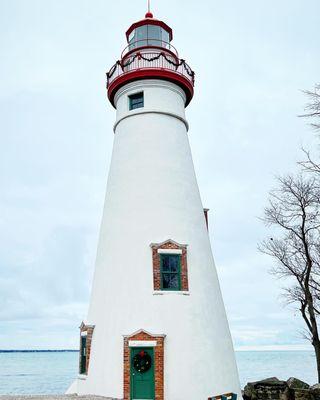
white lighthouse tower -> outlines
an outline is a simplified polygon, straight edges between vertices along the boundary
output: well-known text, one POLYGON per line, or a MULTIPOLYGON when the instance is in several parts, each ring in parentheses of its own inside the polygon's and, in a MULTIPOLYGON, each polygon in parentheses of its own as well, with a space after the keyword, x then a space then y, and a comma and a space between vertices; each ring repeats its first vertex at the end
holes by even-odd
POLYGON ((172 29, 148 12, 144 19, 133 24, 126 32, 128 44, 121 57, 107 74, 108 97, 116 112, 114 130, 114 144, 100 234, 90 306, 87 318, 81 325, 80 373, 68 393, 92 394, 127 400, 205 400, 212 396, 230 393, 241 395, 233 347, 208 235, 206 219, 197 184, 188 138, 189 127, 184 110, 193 97, 194 73, 172 45, 172 29))

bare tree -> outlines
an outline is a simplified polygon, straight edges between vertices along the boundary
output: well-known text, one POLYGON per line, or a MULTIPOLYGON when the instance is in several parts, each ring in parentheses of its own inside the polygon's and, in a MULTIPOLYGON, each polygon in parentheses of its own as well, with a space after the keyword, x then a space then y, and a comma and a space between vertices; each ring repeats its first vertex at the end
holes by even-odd
POLYGON ((278 187, 270 193, 269 203, 264 212, 263 220, 267 226, 272 226, 278 228, 276 236, 262 242, 259 246, 260 251, 272 257, 275 261, 272 273, 281 278, 286 278, 287 287, 283 289, 287 302, 296 304, 306 325, 305 335, 311 342, 314 348, 317 362, 318 382, 320 382, 320 345, 318 321, 320 313, 320 190, 317 175, 301 175, 278 178, 278 187))
POLYGON ((307 158, 303 161, 298 162, 299 165, 303 167, 303 170, 308 172, 315 173, 320 175, 320 164, 319 164, 312 159, 310 152, 304 149, 302 149, 306 157, 307 158))
POLYGON ((300 115, 300 117, 304 117, 311 118, 313 122, 311 124, 312 127, 317 130, 320 130, 320 84, 316 84, 314 90, 312 91, 307 90, 303 91, 305 93, 309 100, 305 108, 306 113, 302 115, 300 115))
MULTIPOLYGON (((320 84, 317 84, 312 92, 307 90, 303 91, 306 95, 309 101, 306 105, 305 110, 307 112, 299 117, 311 118, 313 122, 311 124, 312 127, 317 130, 320 130, 320 84)), ((309 151, 302 149, 306 157, 304 161, 298 162, 299 165, 302 166, 303 170, 309 172, 314 173, 320 176, 320 163, 316 161, 311 155, 309 151)))

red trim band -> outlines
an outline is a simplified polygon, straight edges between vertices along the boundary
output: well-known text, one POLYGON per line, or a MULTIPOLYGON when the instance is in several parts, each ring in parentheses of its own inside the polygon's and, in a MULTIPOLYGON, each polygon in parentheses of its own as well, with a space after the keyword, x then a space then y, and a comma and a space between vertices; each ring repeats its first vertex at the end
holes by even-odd
POLYGON ((193 96, 194 91, 193 84, 187 78, 182 75, 169 70, 161 69, 149 68, 151 69, 144 68, 144 69, 132 71, 118 76, 117 78, 112 81, 108 88, 108 97, 114 108, 114 97, 116 93, 120 88, 126 84, 135 80, 151 79, 153 78, 166 80, 174 83, 181 87, 184 91, 186 95, 186 102, 185 107, 189 104, 193 96))

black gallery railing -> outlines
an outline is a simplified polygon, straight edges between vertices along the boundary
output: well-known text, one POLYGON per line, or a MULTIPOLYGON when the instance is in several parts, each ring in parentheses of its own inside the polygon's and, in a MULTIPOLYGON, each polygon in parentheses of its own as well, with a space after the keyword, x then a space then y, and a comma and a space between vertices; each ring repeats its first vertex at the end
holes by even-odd
POLYGON ((194 85, 194 73, 187 63, 183 60, 163 52, 143 52, 141 51, 124 58, 120 61, 118 61, 111 67, 110 71, 106 74, 107 78, 107 87, 118 77, 130 72, 143 69, 161 69, 171 71, 183 76, 189 80, 192 85, 194 85))
POLYGON ((124 49, 121 55, 121 58, 124 58, 125 55, 133 50, 144 47, 144 48, 149 47, 154 47, 166 49, 170 51, 175 54, 176 57, 178 57, 178 52, 174 46, 169 42, 162 40, 149 38, 145 38, 145 39, 133 41, 124 49))

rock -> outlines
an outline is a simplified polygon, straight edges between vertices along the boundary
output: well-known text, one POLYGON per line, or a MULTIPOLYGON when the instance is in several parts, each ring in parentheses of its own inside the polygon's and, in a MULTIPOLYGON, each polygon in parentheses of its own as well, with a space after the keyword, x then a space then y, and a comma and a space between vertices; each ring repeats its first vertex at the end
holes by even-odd
POLYGON ((317 385, 313 385, 310 389, 311 396, 312 400, 320 400, 320 384, 315 384, 317 385))
POLYGON ((285 381, 279 380, 279 379, 275 377, 270 377, 272 378, 268 378, 257 382, 255 383, 259 385, 270 386, 275 386, 279 387, 283 386, 287 387, 287 382, 285 381))
POLYGON ((290 391, 290 397, 294 400, 313 400, 311 396, 310 386, 306 383, 296 378, 292 377, 287 380, 287 381, 290 391))
POLYGON ((292 398, 295 400, 313 400, 311 395, 311 391, 308 389, 290 389, 291 394, 291 398, 292 398))
POLYGON ((244 399, 247 400, 289 400, 289 391, 288 386, 286 381, 282 381, 275 377, 270 378, 255 382, 251 382, 246 385, 244 389, 244 399))
POLYGON ((290 377, 287 381, 288 387, 291 389, 309 389, 310 386, 306 383, 296 378, 292 377, 290 377))
POLYGON ((243 396, 244 400, 248 400, 252 398, 254 393, 254 388, 252 383, 247 383, 247 385, 245 385, 243 392, 243 396))

